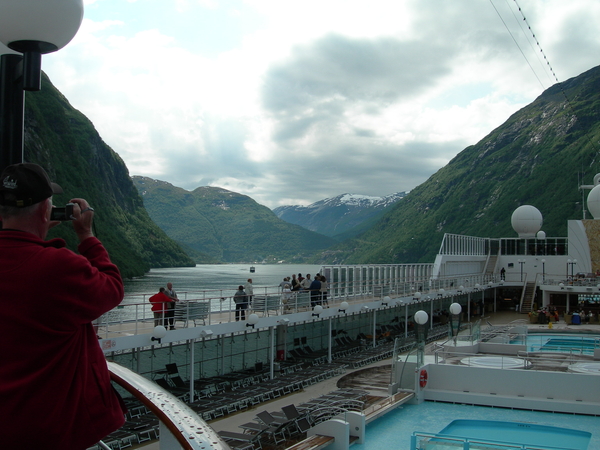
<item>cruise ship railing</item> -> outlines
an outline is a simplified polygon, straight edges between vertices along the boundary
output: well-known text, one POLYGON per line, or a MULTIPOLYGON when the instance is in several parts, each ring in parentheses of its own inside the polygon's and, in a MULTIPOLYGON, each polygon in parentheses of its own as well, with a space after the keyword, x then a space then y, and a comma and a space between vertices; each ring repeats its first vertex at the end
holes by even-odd
POLYGON ((486 256, 489 252, 491 239, 485 238, 445 233, 439 250, 437 254, 444 255, 471 256, 486 256))
MULTIPOLYGON (((423 286, 404 283, 400 285, 392 285, 388 282, 373 282, 366 288, 349 290, 347 282, 341 289, 336 282, 329 282, 326 297, 321 293, 311 299, 311 291, 298 291, 290 293, 282 293, 280 287, 276 286, 255 288, 252 302, 245 313, 254 313, 260 316, 280 315, 308 311, 317 303, 330 308, 339 308, 343 301, 351 304, 380 301, 384 307, 395 303, 405 305, 418 301, 432 304, 424 307, 431 315, 443 302, 449 296, 463 296, 467 299, 476 291, 475 286, 481 282, 484 290, 490 287, 484 277, 474 277, 469 279, 459 279, 455 278, 441 279, 423 286)), ((171 310, 173 317, 168 313, 157 321, 166 327, 173 326, 177 328, 195 326, 206 326, 216 323, 235 321, 235 304, 233 297, 235 291, 227 290, 209 290, 197 292, 181 290, 175 310, 171 310)), ((134 294, 126 296, 119 306, 108 312, 94 322, 99 337, 104 338, 151 333, 156 321, 148 300, 152 294, 134 294)))
POLYGON ((531 367, 530 361, 526 358, 518 356, 516 352, 512 355, 477 354, 466 352, 459 352, 460 345, 456 347, 452 346, 436 346, 434 350, 434 364, 447 364, 454 365, 458 364, 466 366, 481 367, 501 369, 514 369, 516 368, 527 369, 531 367))
MULTIPOLYGON (((576 371, 571 369, 576 364, 581 363, 585 364, 590 361, 589 350, 577 348, 549 348, 543 351, 526 351, 515 349, 514 353, 509 353, 505 346, 502 350, 502 354, 494 354, 490 347, 484 355, 465 352, 460 352, 460 345, 456 347, 449 345, 437 344, 434 349, 434 364, 458 364, 468 366, 504 369, 520 369, 548 371, 576 371)), ((589 368, 585 373, 593 373, 597 371, 595 366, 589 368)))
POLYGON ((588 276, 580 278, 575 278, 565 277, 564 275, 550 274, 545 274, 545 279, 539 285, 547 285, 558 286, 563 285, 563 287, 576 286, 597 288, 600 283, 600 277, 592 276, 588 276))
POLYGON ((180 448, 184 450, 228 450, 229 448, 213 429, 189 407, 172 394, 161 388, 155 383, 130 370, 112 362, 107 362, 112 381, 116 383, 134 396, 160 420, 160 448, 180 448))

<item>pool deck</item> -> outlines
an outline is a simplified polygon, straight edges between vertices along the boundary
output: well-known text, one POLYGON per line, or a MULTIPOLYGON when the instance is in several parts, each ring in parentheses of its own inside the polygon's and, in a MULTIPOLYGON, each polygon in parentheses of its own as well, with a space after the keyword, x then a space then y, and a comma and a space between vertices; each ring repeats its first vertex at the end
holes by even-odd
MULTIPOLYGON (((348 371, 346 374, 334 377, 305 388, 300 391, 255 406, 247 410, 230 415, 220 419, 213 420, 208 424, 216 431, 237 431, 239 426, 253 420, 258 413, 265 410, 276 411, 287 405, 302 403, 338 389, 338 383, 341 378, 347 377, 349 373, 364 371, 365 369, 386 366, 390 367, 391 359, 386 359, 353 371, 348 371)), ((514 321, 528 319, 527 315, 512 311, 501 311, 496 313, 491 313, 483 318, 493 325, 507 325, 514 321)), ((557 323, 553 323, 552 331, 563 330, 596 333, 600 333, 600 323, 576 325, 568 325, 562 320, 557 323)), ((386 398, 382 397, 382 409, 369 421, 393 410, 401 404, 402 400, 395 403, 384 408, 386 398)), ((160 445, 156 441, 146 445, 141 444, 133 448, 142 448, 146 450, 160 450, 160 445)), ((532 324, 528 323, 523 324, 531 330, 548 330, 548 325, 532 324)), ((378 396, 384 396, 381 387, 373 386, 373 395, 378 396)), ((363 385, 360 389, 368 389, 363 385)), ((473 322, 479 318, 472 318, 473 322)))

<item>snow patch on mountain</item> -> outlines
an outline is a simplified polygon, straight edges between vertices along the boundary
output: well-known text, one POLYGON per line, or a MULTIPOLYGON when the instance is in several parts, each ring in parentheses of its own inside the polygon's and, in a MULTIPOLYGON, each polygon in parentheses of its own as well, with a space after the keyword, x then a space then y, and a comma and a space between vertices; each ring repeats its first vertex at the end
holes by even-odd
POLYGON ((307 206, 296 205, 276 207, 273 211, 278 217, 286 221, 329 236, 333 236, 346 232, 368 220, 373 219, 382 214, 385 209, 397 202, 405 196, 406 192, 401 192, 382 197, 345 193, 338 196, 321 200, 307 206))

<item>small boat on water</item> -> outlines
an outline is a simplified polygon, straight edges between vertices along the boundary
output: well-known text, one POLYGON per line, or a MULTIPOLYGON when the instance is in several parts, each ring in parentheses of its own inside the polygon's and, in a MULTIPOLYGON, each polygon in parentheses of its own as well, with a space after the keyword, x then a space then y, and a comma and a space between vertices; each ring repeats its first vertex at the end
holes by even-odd
POLYGON ((255 273, 255 266, 251 266, 250 269, 250 273, 255 273))

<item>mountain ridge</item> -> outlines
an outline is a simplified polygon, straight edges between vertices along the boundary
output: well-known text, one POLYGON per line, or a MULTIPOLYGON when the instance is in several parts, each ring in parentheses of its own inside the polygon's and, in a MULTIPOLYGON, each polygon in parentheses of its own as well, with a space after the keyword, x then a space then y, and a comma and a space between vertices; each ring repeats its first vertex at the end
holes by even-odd
POLYGON ((213 262, 255 262, 302 261, 317 251, 327 248, 335 243, 333 239, 307 230, 297 225, 290 224, 280 219, 268 208, 259 204, 250 197, 218 187, 202 186, 190 191, 175 186, 167 182, 135 175, 132 179, 144 201, 145 206, 150 216, 165 233, 198 258, 207 258, 213 262))
MULTIPOLYGON (((53 201, 58 207, 66 204, 70 198, 83 197, 95 208, 94 226, 96 234, 107 249, 113 262, 118 266, 124 278, 142 276, 153 267, 169 267, 190 266, 194 263, 177 244, 152 222, 144 208, 142 200, 130 179, 128 170, 120 156, 107 145, 87 117, 72 107, 68 101, 52 84, 47 75, 42 73, 42 91, 26 93, 24 124, 24 160, 38 164, 45 168, 51 179, 56 181, 64 189, 64 194, 54 196, 53 201)), ((69 248, 76 252, 78 241, 71 224, 67 222, 49 230, 48 238, 60 237, 66 241, 69 248)))
POLYGON ((364 228, 363 224, 371 224, 383 214, 385 210, 403 198, 407 193, 400 192, 381 197, 377 197, 347 193, 317 201, 308 206, 290 205, 278 207, 272 210, 278 217, 290 223, 296 224, 312 231, 339 239, 348 237, 360 233, 364 228))
POLYGON ((595 67, 578 76, 549 88, 530 104, 516 112, 476 144, 467 147, 426 181, 412 190, 402 201, 395 205, 369 230, 322 253, 314 262, 341 263, 413 263, 433 261, 445 232, 485 237, 516 237, 510 222, 510 216, 517 207, 527 203, 536 206, 544 216, 544 230, 548 237, 566 236, 566 219, 582 218, 579 184, 590 184, 594 175, 600 170, 600 67, 595 67), (583 167, 586 173, 580 174, 583 167))

